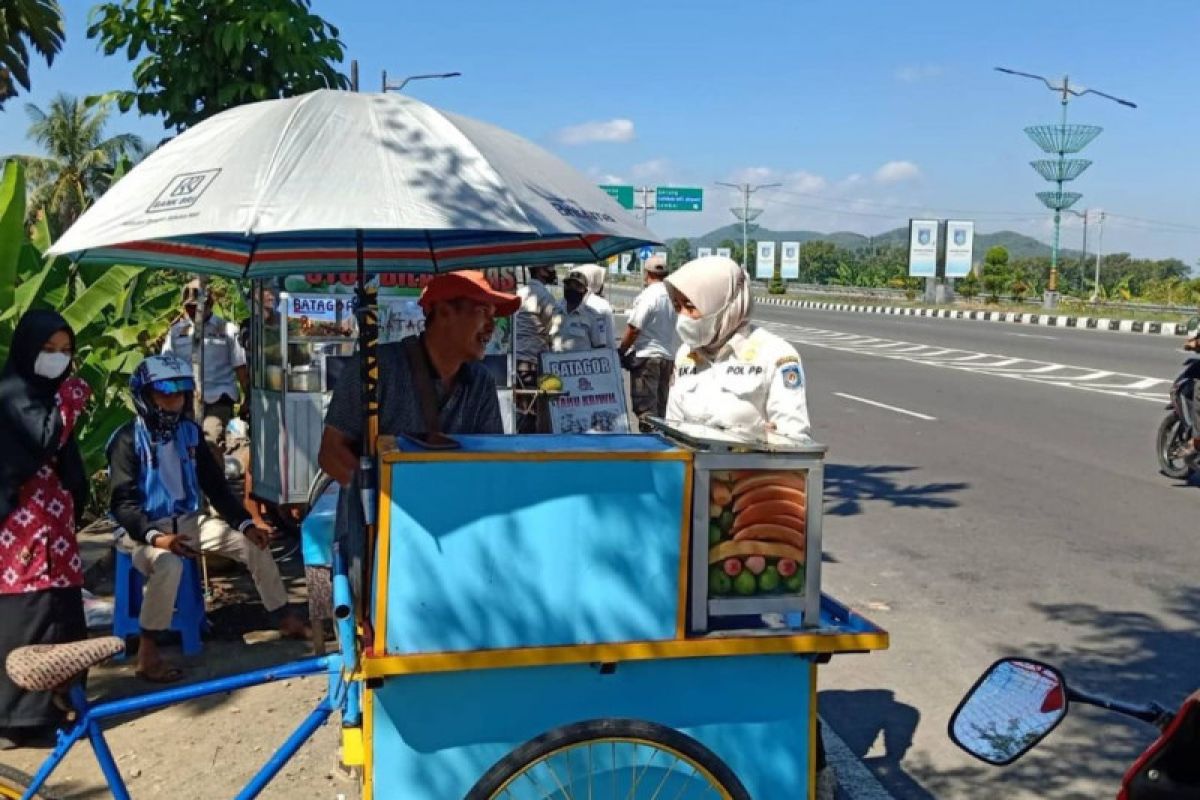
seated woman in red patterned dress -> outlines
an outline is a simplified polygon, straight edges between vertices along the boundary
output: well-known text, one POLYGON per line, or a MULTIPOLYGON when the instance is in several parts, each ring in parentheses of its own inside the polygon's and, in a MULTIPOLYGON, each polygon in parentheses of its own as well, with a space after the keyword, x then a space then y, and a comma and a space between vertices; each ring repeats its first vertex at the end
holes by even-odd
MULTIPOLYGON (((85 639, 87 632, 82 598, 83 570, 76 535, 76 521, 87 500, 88 482, 73 430, 92 393, 83 379, 70 375, 75 342, 73 331, 61 316, 51 311, 33 310, 26 313, 17 325, 0 382, 0 667, 13 649, 30 644, 61 643, 85 639)), ((63 719, 49 692, 31 693, 17 688, 0 668, 0 750, 45 739, 63 719)))

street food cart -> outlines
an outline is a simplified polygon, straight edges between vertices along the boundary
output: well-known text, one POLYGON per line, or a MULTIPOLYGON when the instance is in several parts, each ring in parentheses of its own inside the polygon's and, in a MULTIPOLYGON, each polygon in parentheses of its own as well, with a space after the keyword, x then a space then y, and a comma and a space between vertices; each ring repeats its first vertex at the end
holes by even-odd
MULTIPOLYGON (((334 386, 359 345, 355 319, 354 274, 312 273, 284 278, 254 280, 252 292, 251 379, 251 461, 253 493, 258 499, 280 505, 305 505, 312 500, 313 485, 320 475, 317 459, 324 418, 334 386)), ((425 318, 417 302, 421 288, 430 276, 384 275, 372 279, 379 297, 379 344, 399 341, 422 332, 425 318)), ((512 331, 509 319, 500 319, 483 359, 497 384, 506 431, 512 432, 512 331)), ((515 284, 514 269, 494 269, 486 272, 493 285, 508 292, 515 284)))
POLYGON ((365 798, 417 800, 455 798, 639 797, 814 798, 817 663, 832 654, 885 648, 888 634, 820 592, 822 448, 704 438, 703 432, 677 430, 661 435, 460 436, 454 449, 429 449, 406 437, 380 439, 380 512, 368 646, 361 668, 366 681, 362 735, 365 798))

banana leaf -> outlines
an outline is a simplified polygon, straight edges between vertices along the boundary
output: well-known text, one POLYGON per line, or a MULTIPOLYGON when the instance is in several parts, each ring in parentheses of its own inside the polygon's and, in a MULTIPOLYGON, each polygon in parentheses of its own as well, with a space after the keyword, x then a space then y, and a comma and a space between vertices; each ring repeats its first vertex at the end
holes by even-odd
POLYGON ((63 316, 76 332, 80 333, 96 320, 102 318, 103 312, 117 300, 126 284, 141 272, 140 268, 127 266, 107 267, 98 280, 89 284, 77 278, 77 283, 82 283, 82 287, 77 293, 73 302, 62 312, 63 316))
POLYGON ((23 227, 25 216, 25 186, 22 167, 16 160, 10 159, 5 162, 0 180, 0 309, 10 308, 13 304, 20 260, 25 238, 23 227))

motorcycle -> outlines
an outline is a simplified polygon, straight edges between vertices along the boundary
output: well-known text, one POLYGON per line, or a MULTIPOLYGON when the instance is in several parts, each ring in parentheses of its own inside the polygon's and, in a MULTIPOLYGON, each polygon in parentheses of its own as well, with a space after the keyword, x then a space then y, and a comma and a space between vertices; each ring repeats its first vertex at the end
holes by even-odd
POLYGON ((1187 698, 1175 713, 1157 703, 1136 704, 1103 697, 1069 686, 1060 671, 1052 666, 1025 658, 1004 658, 992 665, 968 692, 950 719, 949 736, 959 747, 977 759, 996 766, 1010 765, 1035 747, 1061 723, 1073 702, 1100 707, 1155 725, 1162 732, 1126 772, 1117 800, 1200 800, 1200 690, 1187 698))
MULTIPOLYGON (((1156 438, 1157 456, 1161 473, 1170 478, 1178 480, 1186 479, 1197 467, 1195 459, 1188 457, 1188 445, 1197 433, 1192 423, 1196 418, 1195 390, 1196 382, 1200 377, 1200 357, 1190 357, 1184 364, 1184 369, 1172 384, 1169 395, 1171 399, 1166 408, 1169 412, 1159 425, 1156 438)), ((1193 317, 1188 323, 1189 337, 1183 348, 1191 352, 1200 351, 1200 317, 1193 317)))

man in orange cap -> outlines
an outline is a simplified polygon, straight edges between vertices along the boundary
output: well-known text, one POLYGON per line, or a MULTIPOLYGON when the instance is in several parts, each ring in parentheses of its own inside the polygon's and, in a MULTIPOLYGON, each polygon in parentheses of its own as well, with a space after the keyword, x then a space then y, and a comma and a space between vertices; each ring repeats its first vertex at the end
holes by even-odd
MULTIPOLYGON (((436 276, 425 287, 419 301, 425 315, 425 333, 378 347, 379 377, 379 430, 381 434, 502 434, 503 427, 495 383, 481 361, 495 326, 495 317, 513 315, 520 303, 518 297, 494 290, 480 271, 459 271, 436 276)), ((321 468, 344 486, 348 485, 358 463, 358 455, 363 437, 362 389, 357 362, 347 366, 330 399, 318 460, 321 468)))

